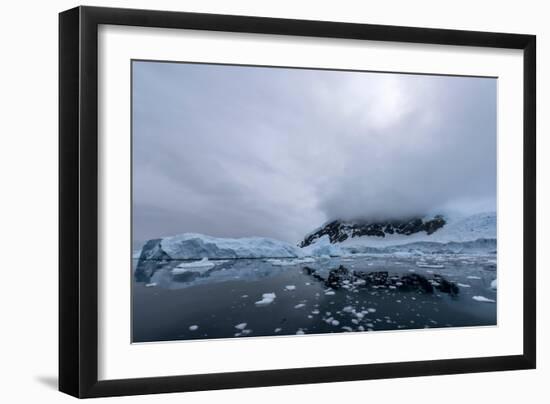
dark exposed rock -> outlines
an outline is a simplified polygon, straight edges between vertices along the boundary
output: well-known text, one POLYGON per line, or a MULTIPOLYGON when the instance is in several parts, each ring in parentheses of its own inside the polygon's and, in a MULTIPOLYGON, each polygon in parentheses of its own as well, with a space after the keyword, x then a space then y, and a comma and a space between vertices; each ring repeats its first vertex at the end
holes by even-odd
POLYGON ((394 220, 374 222, 359 221, 347 222, 335 220, 325 225, 321 228, 307 236, 298 246, 305 247, 310 245, 323 236, 328 235, 331 243, 338 243, 344 241, 350 237, 372 236, 379 237, 384 237, 388 234, 394 234, 411 235, 423 231, 429 235, 441 228, 447 223, 442 216, 438 215, 432 219, 426 220, 419 218, 413 218, 405 220, 394 220))

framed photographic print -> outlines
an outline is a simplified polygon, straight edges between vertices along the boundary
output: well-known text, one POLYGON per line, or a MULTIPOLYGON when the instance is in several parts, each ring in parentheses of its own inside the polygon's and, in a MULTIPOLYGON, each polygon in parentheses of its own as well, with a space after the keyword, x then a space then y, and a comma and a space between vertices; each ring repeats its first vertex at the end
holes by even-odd
POLYGON ((60 390, 78 398, 477 372, 535 368, 535 351, 535 36, 526 35, 175 12, 80 7, 60 13, 60 390))

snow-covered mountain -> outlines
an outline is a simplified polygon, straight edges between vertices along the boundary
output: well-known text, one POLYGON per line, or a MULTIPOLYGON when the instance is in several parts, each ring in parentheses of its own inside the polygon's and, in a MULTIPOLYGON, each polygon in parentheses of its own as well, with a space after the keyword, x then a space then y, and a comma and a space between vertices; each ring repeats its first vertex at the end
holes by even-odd
POLYGON ((466 216, 454 215, 446 216, 440 215, 430 218, 416 218, 400 221, 380 221, 376 222, 354 221, 332 221, 307 235, 299 246, 309 248, 320 242, 325 245, 327 237, 331 244, 336 244, 341 248, 347 249, 359 246, 378 248, 423 242, 452 243, 472 242, 481 239, 496 240, 496 213, 491 212, 466 216))
POLYGON ((147 280, 168 261, 180 260, 225 259, 264 259, 268 258, 291 259, 308 257, 347 256, 358 254, 433 253, 494 253, 496 249, 496 213, 484 213, 465 217, 453 216, 446 217, 438 216, 431 218, 416 218, 404 221, 380 222, 352 222, 332 221, 306 236, 299 246, 277 240, 260 237, 236 238, 219 238, 193 233, 186 233, 174 236, 149 240, 141 250, 135 273, 137 281, 147 280))

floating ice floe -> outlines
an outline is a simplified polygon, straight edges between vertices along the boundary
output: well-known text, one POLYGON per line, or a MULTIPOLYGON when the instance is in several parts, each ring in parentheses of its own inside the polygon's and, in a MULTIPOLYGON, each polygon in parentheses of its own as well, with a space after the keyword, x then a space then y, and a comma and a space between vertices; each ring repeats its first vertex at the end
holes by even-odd
POLYGON ((473 296, 472 299, 478 301, 478 302, 482 302, 495 303, 495 300, 487 298, 483 296, 473 296))
POLYGON ((255 302, 256 305, 260 306, 264 306, 272 303, 276 297, 276 294, 274 293, 264 293, 261 300, 255 302))
POLYGON ((296 335, 303 335, 306 333, 301 329, 300 329, 296 331, 296 335))
POLYGON ((457 283, 457 286, 465 288, 469 288, 472 286, 468 284, 457 283))
POLYGON ((234 326, 236 329, 243 330, 246 328, 247 324, 248 323, 242 323, 238 324, 234 326))
POLYGON ((495 279, 491 282, 490 287, 493 289, 497 289, 497 279, 495 279))
POLYGON ((216 265, 214 262, 210 261, 206 257, 199 261, 185 262, 180 264, 176 267, 172 269, 172 274, 176 275, 185 273, 190 272, 198 272, 202 273, 207 271, 212 268, 216 265))
POLYGON ((332 290, 328 290, 323 293, 326 295, 335 295, 335 292, 332 290))
POLYGON ((157 285, 157 283, 156 282, 153 282, 145 284, 145 287, 156 287, 157 285))
POLYGON ((479 280, 482 278, 478 276, 467 276, 467 279, 472 279, 479 280))
POLYGON ((304 303, 300 303, 300 304, 295 305, 294 308, 297 309, 305 307, 305 304, 304 303))
POLYGON ((291 291, 296 289, 296 286, 294 285, 286 285, 285 288, 285 290, 291 291))
POLYGON ((195 331, 199 328, 198 325, 191 325, 190 327, 189 325, 189 330, 191 331, 195 331))
POLYGON ((278 328, 280 327, 274 329, 274 333, 279 333, 281 330, 282 332, 282 328, 278 328))
POLYGON ((420 262, 416 262, 416 266, 420 268, 439 269, 441 269, 445 268, 444 265, 440 264, 431 264, 424 262, 418 261, 420 262))
POLYGON ((307 258, 285 259, 267 259, 266 262, 267 262, 274 266, 287 266, 298 265, 306 263, 311 263, 316 262, 314 258, 305 257, 307 258))

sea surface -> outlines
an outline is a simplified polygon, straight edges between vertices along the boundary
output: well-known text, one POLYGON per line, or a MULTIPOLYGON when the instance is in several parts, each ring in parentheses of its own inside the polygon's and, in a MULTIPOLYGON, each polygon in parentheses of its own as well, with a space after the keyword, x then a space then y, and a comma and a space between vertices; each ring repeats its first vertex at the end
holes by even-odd
POLYGON ((183 271, 173 270, 178 266, 190 262, 178 261, 158 262, 156 273, 146 282, 134 282, 132 293, 132 342, 143 342, 268 336, 349 332, 368 332, 450 327, 495 326, 497 322, 496 256, 457 254, 431 256, 390 255, 374 254, 339 258, 324 257, 301 260, 240 259, 211 261, 211 268, 189 268, 183 271))

